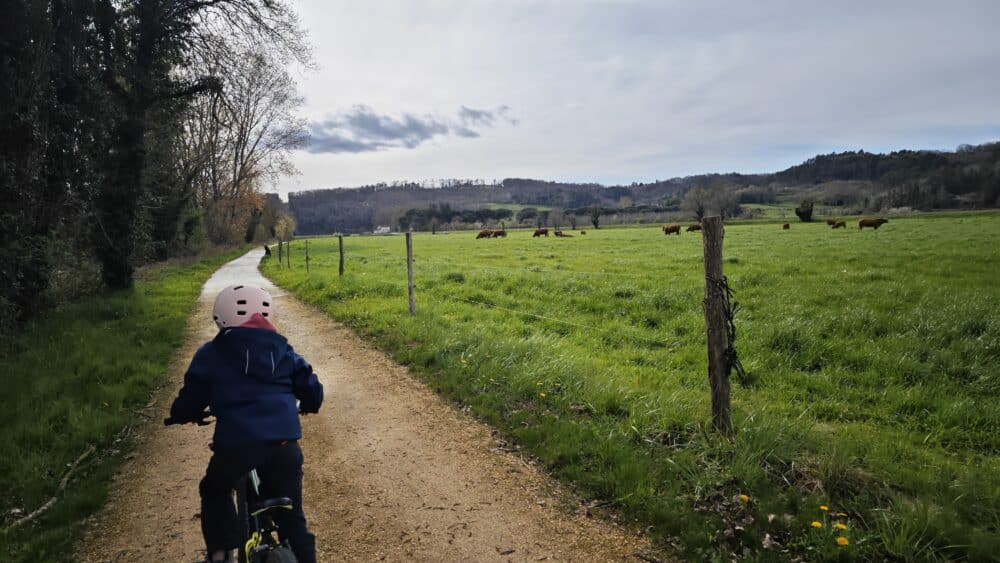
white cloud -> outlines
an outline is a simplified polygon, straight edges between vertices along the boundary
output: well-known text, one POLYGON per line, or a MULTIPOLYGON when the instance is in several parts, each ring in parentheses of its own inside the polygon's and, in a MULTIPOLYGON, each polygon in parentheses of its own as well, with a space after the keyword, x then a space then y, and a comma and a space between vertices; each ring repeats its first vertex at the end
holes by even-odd
POLYGON ((824 4, 774 0, 750 3, 634 1, 496 1, 327 3, 320 0, 302 0, 299 7, 314 43, 321 71, 301 77, 308 119, 317 124, 364 104, 400 121, 406 116, 456 116, 442 121, 448 132, 415 137, 389 150, 350 154, 295 154, 302 175, 282 183, 281 191, 349 185, 404 178, 523 176, 627 182, 709 171, 765 171, 787 166, 821 151, 854 149, 883 150, 907 147, 949 148, 961 142, 978 142, 1000 137, 1000 106, 994 102, 1000 86, 1000 35, 993 30, 1000 17, 1000 2, 841 2, 824 4), (519 126, 506 128, 462 116, 462 109, 503 107, 515 108, 519 126))

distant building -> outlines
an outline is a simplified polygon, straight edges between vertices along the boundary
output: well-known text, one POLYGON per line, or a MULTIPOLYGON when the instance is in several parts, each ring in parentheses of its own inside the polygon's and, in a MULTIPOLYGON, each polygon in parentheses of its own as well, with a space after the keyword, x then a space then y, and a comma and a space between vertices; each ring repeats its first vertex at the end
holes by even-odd
POLYGON ((379 226, 374 230, 374 234, 389 234, 391 231, 391 227, 387 226, 379 226))

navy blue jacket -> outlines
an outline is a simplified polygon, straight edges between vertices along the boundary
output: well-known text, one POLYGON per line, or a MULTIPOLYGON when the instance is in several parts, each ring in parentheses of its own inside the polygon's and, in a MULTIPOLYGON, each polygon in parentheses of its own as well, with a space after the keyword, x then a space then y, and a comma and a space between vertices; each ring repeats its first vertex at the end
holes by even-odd
POLYGON ((300 439, 301 433, 298 411, 317 413, 323 400, 323 388, 309 364, 293 350, 284 337, 273 331, 257 328, 226 328, 197 351, 186 373, 183 385, 169 412, 175 419, 190 420, 209 407, 216 418, 213 446, 217 449, 230 449, 256 443, 300 439), (301 402, 297 409, 296 398, 301 402))

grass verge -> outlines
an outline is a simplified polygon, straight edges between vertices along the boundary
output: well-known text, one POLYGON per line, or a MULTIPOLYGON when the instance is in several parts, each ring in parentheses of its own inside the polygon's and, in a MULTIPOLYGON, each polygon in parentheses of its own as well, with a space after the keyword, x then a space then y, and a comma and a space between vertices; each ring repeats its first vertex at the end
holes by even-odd
POLYGON ((59 500, 40 517, 5 534, 0 531, 0 552, 7 561, 70 561, 74 542, 81 533, 84 520, 104 504, 107 484, 130 445, 124 431, 136 422, 137 413, 164 376, 170 356, 182 342, 185 322, 195 303, 203 283, 218 267, 242 254, 242 250, 229 250, 195 260, 178 260, 148 267, 141 272, 133 289, 89 297, 48 313, 30 323, 0 351, 0 429, 0 528, 41 506, 53 495, 68 466, 92 444, 98 452, 83 462, 59 500))

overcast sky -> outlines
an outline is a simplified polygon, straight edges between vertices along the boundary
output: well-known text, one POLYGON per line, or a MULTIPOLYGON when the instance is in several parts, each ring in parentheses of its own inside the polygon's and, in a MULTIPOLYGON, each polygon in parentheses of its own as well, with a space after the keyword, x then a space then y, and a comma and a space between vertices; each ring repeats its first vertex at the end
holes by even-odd
POLYGON ((297 72, 312 140, 292 158, 302 173, 276 186, 282 192, 406 179, 523 177, 626 183, 708 172, 762 172, 779 170, 821 152, 848 150, 888 151, 903 148, 953 149, 959 144, 1000 140, 1000 1, 904 2, 710 1, 423 1, 417 0, 346 2, 295 0, 311 39, 319 70, 297 72))

